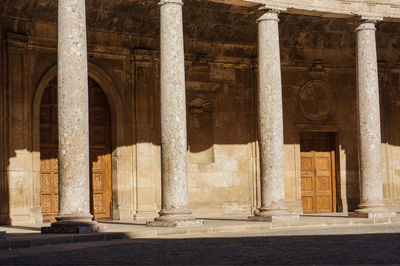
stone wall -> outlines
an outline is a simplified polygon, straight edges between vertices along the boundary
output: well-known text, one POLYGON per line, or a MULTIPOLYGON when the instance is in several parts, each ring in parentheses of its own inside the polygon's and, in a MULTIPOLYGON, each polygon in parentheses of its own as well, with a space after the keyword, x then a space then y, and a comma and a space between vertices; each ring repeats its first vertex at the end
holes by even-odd
POLYGON ((386 200, 393 201, 398 207, 400 204, 400 166, 399 162, 400 154, 400 130, 399 126, 400 112, 400 92, 399 88, 400 76, 400 69, 396 68, 382 68, 386 69, 380 73, 381 93, 382 97, 381 101, 384 111, 382 115, 382 121, 384 125, 382 137, 382 151, 384 180, 384 194, 386 200))
POLYGON ((253 180, 250 174, 251 164, 251 143, 254 139, 254 132, 252 135, 252 116, 254 112, 251 105, 251 92, 255 85, 250 72, 249 59, 225 58, 209 58, 202 56, 197 56, 187 66, 187 86, 188 120, 189 170, 189 198, 193 212, 200 215, 227 214, 249 214, 252 206, 252 194, 253 180))

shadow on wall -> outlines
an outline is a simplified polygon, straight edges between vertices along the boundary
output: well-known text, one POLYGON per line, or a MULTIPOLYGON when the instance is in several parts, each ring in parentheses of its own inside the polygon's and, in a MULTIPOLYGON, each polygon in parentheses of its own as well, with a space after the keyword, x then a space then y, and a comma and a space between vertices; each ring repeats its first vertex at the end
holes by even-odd
POLYGON ((397 201, 397 203, 400 199, 400 165, 399 161, 400 157, 400 125, 398 121, 400 121, 400 72, 396 69, 390 69, 386 64, 380 68, 380 77, 381 117, 382 139, 383 146, 382 147, 382 155, 384 159, 383 169, 384 175, 383 182, 384 180, 384 193, 385 199, 397 201))

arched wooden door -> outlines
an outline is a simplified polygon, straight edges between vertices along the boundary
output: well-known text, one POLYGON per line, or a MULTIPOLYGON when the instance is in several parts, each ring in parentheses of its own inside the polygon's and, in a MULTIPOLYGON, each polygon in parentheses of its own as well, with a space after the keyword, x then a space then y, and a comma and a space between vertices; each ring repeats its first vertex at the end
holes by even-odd
MULTIPOLYGON (((94 80, 89 78, 89 112, 90 146, 90 157, 91 211, 94 215, 94 219, 108 219, 112 217, 111 158, 111 122, 110 111, 107 99, 103 91, 100 87, 94 80)), ((41 191, 41 200, 42 212, 44 221, 54 221, 55 217, 58 213, 58 164, 57 160, 58 150, 57 111, 57 78, 49 83, 43 94, 40 107, 40 149, 41 165, 40 169, 41 191)))

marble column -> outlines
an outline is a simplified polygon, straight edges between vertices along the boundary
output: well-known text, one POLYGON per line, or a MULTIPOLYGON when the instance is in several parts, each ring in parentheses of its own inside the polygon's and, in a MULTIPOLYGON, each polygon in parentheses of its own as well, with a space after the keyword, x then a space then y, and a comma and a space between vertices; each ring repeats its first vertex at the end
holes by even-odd
POLYGON ((377 59, 376 40, 375 34, 376 30, 375 23, 382 18, 362 18, 360 26, 356 29, 357 35, 357 92, 358 114, 359 136, 360 177, 360 204, 355 212, 355 216, 372 218, 396 216, 396 212, 394 208, 388 205, 383 202, 383 187, 381 163, 381 129, 380 120, 379 89, 377 59))
POLYGON ((146 223, 149 226, 189 226, 200 225, 204 222, 193 218, 188 207, 187 152, 187 136, 185 82, 185 71, 183 30, 182 11, 183 2, 180 0, 162 0, 160 3, 160 34, 161 96, 161 141, 162 209, 155 221, 146 223))
POLYGON ((285 197, 284 160, 283 123, 282 94, 281 73, 278 18, 279 10, 261 8, 267 11, 258 19, 259 39, 259 50, 258 54, 259 66, 259 81, 258 100, 260 148, 261 166, 261 207, 250 220, 255 221, 269 221, 267 222, 280 221, 297 220, 300 216, 289 213, 286 206, 285 197))
POLYGON ((58 0, 58 133, 59 141, 58 160, 59 182, 59 213, 56 218, 57 222, 52 224, 50 228, 41 229, 45 233, 85 233, 98 231, 99 227, 92 219, 90 212, 89 162, 89 122, 87 53, 86 28, 85 0, 58 0))

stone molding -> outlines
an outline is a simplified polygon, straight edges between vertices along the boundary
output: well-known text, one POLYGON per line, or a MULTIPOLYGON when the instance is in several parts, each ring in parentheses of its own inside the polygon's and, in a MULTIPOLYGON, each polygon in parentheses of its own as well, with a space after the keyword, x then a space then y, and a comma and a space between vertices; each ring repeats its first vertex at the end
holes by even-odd
POLYGON ((283 11, 287 11, 287 8, 279 5, 272 5, 266 4, 264 5, 257 10, 261 11, 274 13, 278 13, 278 14, 283 11))
POLYGON ((7 33, 6 38, 7 45, 13 47, 22 48, 26 48, 28 43, 28 36, 20 34, 12 33, 7 33))
POLYGON ((132 53, 133 57, 136 62, 147 62, 149 63, 154 60, 159 60, 159 52, 154 50, 137 49, 133 49, 131 53, 132 53))

